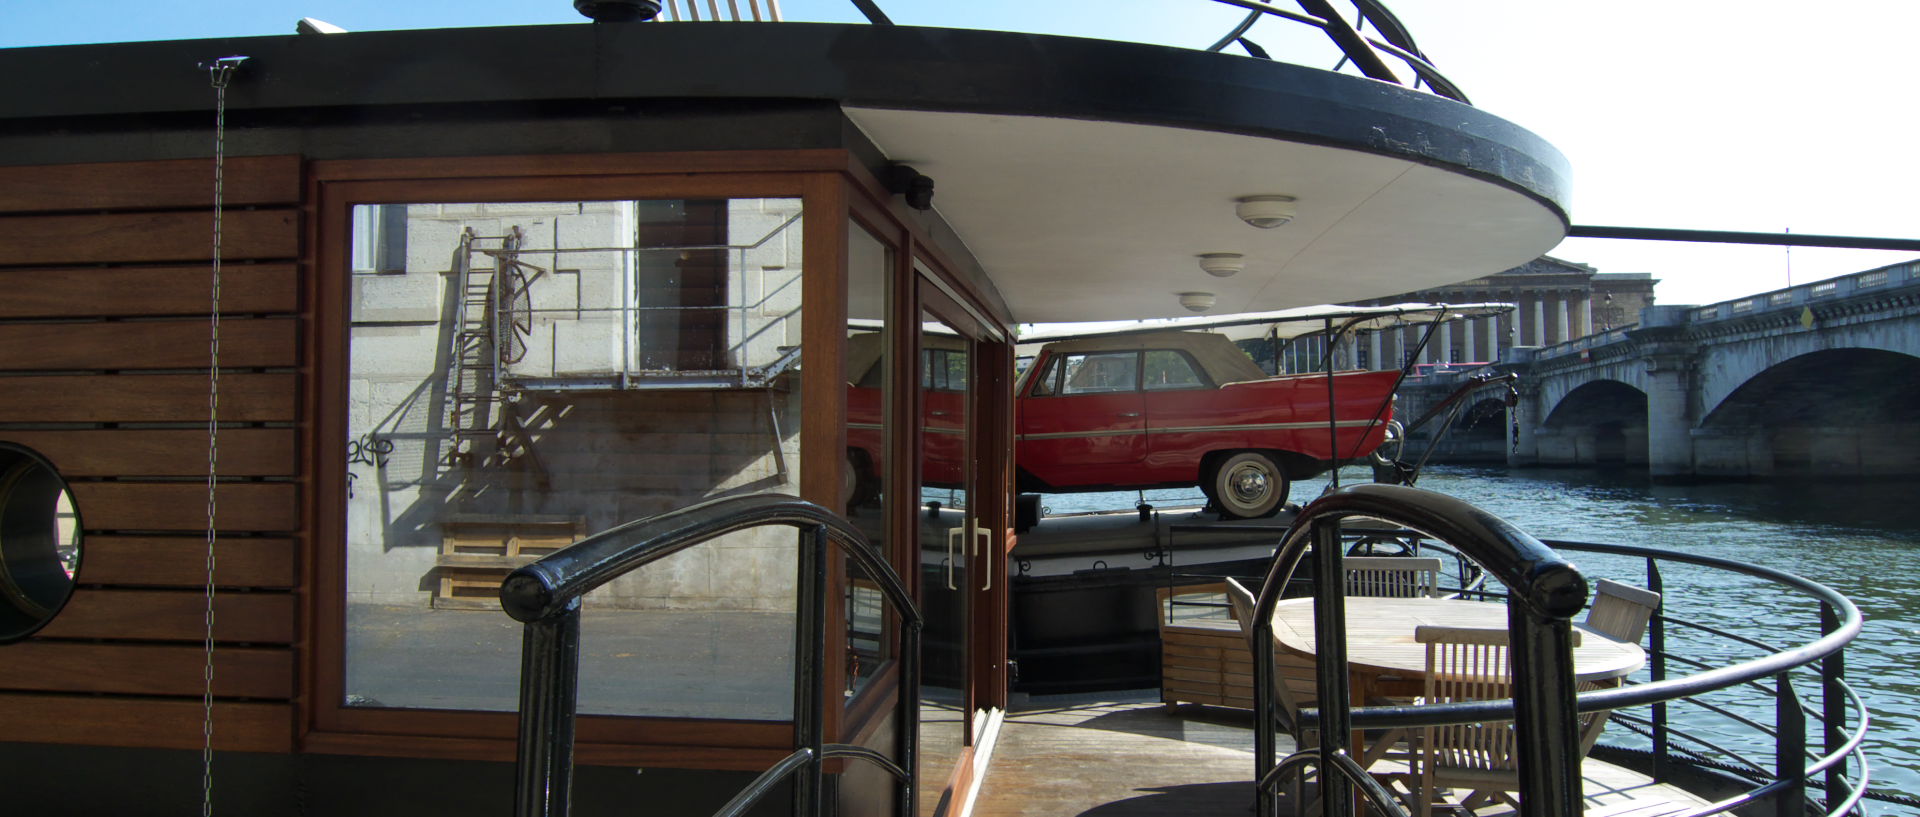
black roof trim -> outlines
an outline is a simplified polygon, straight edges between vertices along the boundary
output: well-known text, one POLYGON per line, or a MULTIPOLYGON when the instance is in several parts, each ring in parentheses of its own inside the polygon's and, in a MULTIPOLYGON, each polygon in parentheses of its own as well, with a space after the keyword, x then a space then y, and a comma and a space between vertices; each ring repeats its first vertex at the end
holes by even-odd
POLYGON ((211 109, 214 97, 201 62, 234 54, 249 56, 228 89, 229 110, 236 113, 328 108, 359 111, 364 122, 382 120, 381 107, 670 99, 825 99, 852 106, 1057 117, 1158 125, 1254 135, 1368 151, 1487 177, 1533 195, 1565 215, 1569 170, 1562 154, 1530 131, 1467 105, 1388 83, 1295 65, 1198 50, 1032 34, 896 26, 784 23, 586 24, 400 31, 0 49, 0 74, 36 79, 15 86, 0 117, 0 129, 18 134, 35 130, 30 120, 162 115, 211 109))

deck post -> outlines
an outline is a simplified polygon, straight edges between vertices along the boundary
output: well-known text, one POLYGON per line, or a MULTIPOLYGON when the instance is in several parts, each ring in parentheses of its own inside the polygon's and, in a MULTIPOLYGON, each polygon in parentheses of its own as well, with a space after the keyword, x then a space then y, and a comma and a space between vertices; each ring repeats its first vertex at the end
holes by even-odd
POLYGON ((1776 723, 1778 731, 1776 746, 1775 779, 1788 784, 1774 795, 1774 814, 1778 817, 1800 817, 1806 813, 1806 715, 1787 671, 1776 675, 1776 723))
POLYGON ((1514 672, 1513 690, 1520 799, 1528 816, 1572 817, 1584 812, 1577 722, 1571 619, 1550 616, 1526 604, 1515 603, 1508 606, 1512 666, 1528 668, 1526 672, 1514 672))
MULTIPOLYGON (((1663 700, 1652 704, 1651 748, 1652 754, 1652 778, 1657 782, 1664 783, 1671 779, 1670 759, 1670 742, 1667 702, 1663 700)), ((1656 683, 1667 680, 1666 628, 1664 619, 1657 609, 1651 619, 1649 637, 1650 681, 1656 683)), ((1664 593, 1663 578, 1653 558, 1647 558, 1648 588, 1655 593, 1664 593)))
POLYGON ((1267 622, 1252 622, 1254 667, 1255 759, 1256 817, 1273 817, 1275 813, 1274 794, 1267 787, 1258 785, 1276 764, 1276 737, 1273 717, 1274 697, 1273 688, 1274 684, 1272 630, 1269 616, 1267 622))
POLYGON ((800 530, 797 560, 797 625, 796 629, 794 726, 796 746, 811 751, 809 763, 796 776, 793 788, 794 803, 793 814, 797 817, 813 817, 822 811, 824 733, 825 599, 827 588, 828 539, 825 525, 814 525, 800 530))
POLYGON ((1312 531, 1315 563, 1315 629, 1317 688, 1319 711, 1321 802, 1324 817, 1350 817, 1353 801, 1345 787, 1335 788, 1334 781, 1339 778, 1334 756, 1350 753, 1351 725, 1351 694, 1345 635, 1343 561, 1340 523, 1337 518, 1315 519, 1312 531))
MULTIPOLYGON (((1824 658, 1821 664, 1823 737, 1825 754, 1834 755, 1844 746, 1847 736, 1845 731, 1847 718, 1846 696, 1842 686, 1844 675, 1844 650, 1837 650, 1824 658)), ((1826 802, 1830 804, 1842 801, 1849 793, 1847 757, 1841 756, 1826 770, 1824 783, 1826 802)), ((1831 603, 1823 601, 1820 608, 1821 631, 1823 636, 1833 632, 1839 628, 1838 617, 1831 603)))
POLYGON ((578 598, 569 601, 564 609, 553 616, 526 623, 523 631, 521 695, 516 790, 516 817, 544 817, 569 814, 577 703, 581 605, 578 598))

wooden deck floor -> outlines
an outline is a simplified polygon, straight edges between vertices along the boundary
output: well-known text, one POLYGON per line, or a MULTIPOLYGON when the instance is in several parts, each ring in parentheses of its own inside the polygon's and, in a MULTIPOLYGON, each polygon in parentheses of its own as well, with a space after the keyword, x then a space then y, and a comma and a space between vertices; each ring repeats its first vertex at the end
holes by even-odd
MULTIPOLYGON (((1251 712, 1192 706, 1169 711, 1158 702, 1136 698, 1130 701, 1031 703, 1007 713, 988 774, 973 811, 979 817, 1250 817, 1253 801, 1251 712)), ((1583 766, 1590 817, 1658 817, 1706 804, 1704 800, 1618 767, 1590 760, 1583 766)), ((1479 817, 1510 814, 1506 808, 1485 808, 1479 817)), ((1292 751, 1283 736, 1281 752, 1292 751)))

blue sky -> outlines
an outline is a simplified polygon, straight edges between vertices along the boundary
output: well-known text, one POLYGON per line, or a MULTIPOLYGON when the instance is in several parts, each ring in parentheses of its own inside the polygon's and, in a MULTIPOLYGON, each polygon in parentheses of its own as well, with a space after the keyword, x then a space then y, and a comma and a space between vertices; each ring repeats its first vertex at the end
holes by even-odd
MULTIPOLYGON (((1920 237, 1920 159, 1912 146, 1920 132, 1920 106, 1914 106, 1916 63, 1904 38, 1920 28, 1920 4, 1901 0, 1832 0, 1817 4, 1779 0, 1702 0, 1643 4, 1572 0, 1387 0, 1432 59, 1483 108, 1537 132, 1566 153, 1574 169, 1574 221, 1586 224, 1920 237)), ((8 0, 0 5, 0 47, 289 34, 298 18, 310 15, 352 30, 488 25, 580 24, 569 0, 147 0, 8 0)), ((1705 303, 1907 260, 1911 253, 1707 246, 1575 239, 1553 253, 1610 272, 1653 272, 1665 303, 1705 303)), ((1205 47, 1241 15, 1236 9, 1204 0, 876 0, 897 23, 1020 30, 1205 47)), ((1266 21, 1249 35, 1278 57, 1326 68, 1332 61, 1318 35, 1279 21, 1266 21)), ((862 22, 847 0, 783 0, 787 20, 862 22)))

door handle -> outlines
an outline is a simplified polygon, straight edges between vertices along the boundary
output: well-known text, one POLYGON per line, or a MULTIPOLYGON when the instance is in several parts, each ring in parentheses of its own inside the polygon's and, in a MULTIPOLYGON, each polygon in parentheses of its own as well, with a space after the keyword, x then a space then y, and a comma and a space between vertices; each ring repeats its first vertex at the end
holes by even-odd
POLYGON ((931 416, 943 417, 949 415, 949 412, 944 410, 934 410, 930 412, 931 416))
POLYGON ((1141 412, 1122 412, 1117 415, 1123 418, 1136 418, 1141 416, 1141 412))
POLYGON ((987 554, 988 558, 983 560, 985 577, 985 582, 981 590, 986 591, 992 588, 994 568, 992 553, 993 547, 990 529, 974 526, 976 555, 987 554), (985 546, 981 545, 981 540, 985 540, 985 546))
POLYGON ((954 561, 956 549, 956 543, 966 529, 965 527, 949 528, 947 534, 946 587, 950 590, 958 590, 954 582, 954 576, 955 570, 954 561))

